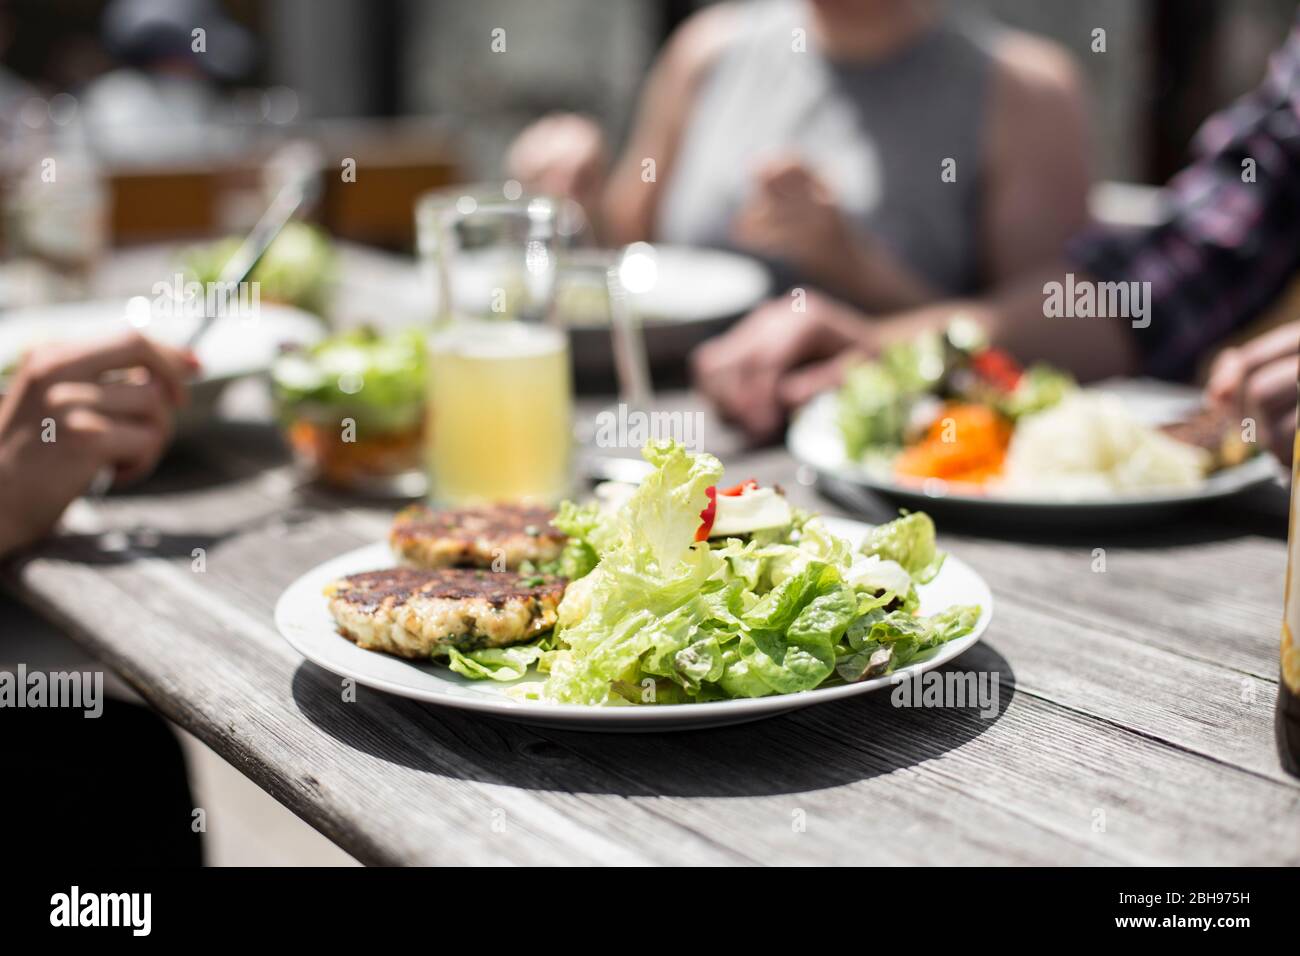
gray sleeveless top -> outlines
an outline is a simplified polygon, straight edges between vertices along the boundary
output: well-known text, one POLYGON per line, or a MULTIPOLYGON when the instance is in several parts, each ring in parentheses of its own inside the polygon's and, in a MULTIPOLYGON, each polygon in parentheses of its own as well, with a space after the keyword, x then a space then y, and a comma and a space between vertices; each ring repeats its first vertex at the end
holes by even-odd
MULTIPOLYGON (((831 186, 842 210, 859 230, 868 230, 939 291, 950 296, 972 291, 980 282, 978 221, 982 174, 981 143, 992 76, 992 30, 972 22, 945 19, 905 49, 875 63, 834 63, 820 56, 810 35, 805 53, 792 50, 793 30, 809 26, 801 3, 781 0, 746 4, 738 18, 737 32, 701 88, 659 206, 656 233, 660 241, 729 248, 732 219, 749 194, 753 166, 779 151, 797 154, 831 186), (941 180, 943 161, 955 159, 955 182, 941 180)), ((783 265, 771 263, 782 287, 806 281, 783 265)))

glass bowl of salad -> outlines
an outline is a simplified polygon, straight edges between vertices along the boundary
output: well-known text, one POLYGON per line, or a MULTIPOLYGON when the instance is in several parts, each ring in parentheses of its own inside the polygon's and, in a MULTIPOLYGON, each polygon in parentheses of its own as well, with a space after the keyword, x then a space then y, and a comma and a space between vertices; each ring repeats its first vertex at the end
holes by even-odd
POLYGON ((425 421, 425 347, 423 331, 415 328, 382 334, 368 327, 336 334, 310 347, 284 352, 271 367, 277 414, 297 464, 306 476, 336 488, 370 495, 417 496, 424 492, 422 456, 425 421))

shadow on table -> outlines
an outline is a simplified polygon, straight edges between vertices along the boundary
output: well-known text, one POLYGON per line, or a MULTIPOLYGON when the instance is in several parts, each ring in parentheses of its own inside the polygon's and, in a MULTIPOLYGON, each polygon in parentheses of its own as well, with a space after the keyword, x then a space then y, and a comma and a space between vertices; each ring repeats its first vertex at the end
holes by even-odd
POLYGON ((144 525, 115 527, 92 533, 62 533, 49 538, 15 557, 19 561, 28 557, 50 558, 83 564, 100 566, 125 564, 143 558, 178 559, 188 561, 196 559, 199 552, 209 555, 224 542, 244 534, 266 528, 270 522, 289 527, 311 521, 311 514, 300 509, 277 510, 271 515, 262 514, 251 516, 231 525, 220 532, 163 532, 153 527, 144 525))
MULTIPOLYGON (((1082 518, 1063 505, 1060 509, 1025 509, 1012 505, 986 505, 976 509, 962 503, 933 499, 923 507, 932 515, 944 535, 986 537, 1029 544, 1095 547, 1100 533, 1111 547, 1156 548, 1209 543, 1252 535, 1285 539, 1290 490, 1267 484, 1232 497, 1216 501, 1089 513, 1082 518)), ((843 482, 822 478, 817 482, 817 492, 851 514, 868 521, 884 521, 896 516, 901 504, 843 482)))
POLYGON ((143 558, 193 559, 198 551, 210 553, 223 541, 239 533, 237 528, 220 534, 204 533, 163 533, 148 528, 126 528, 91 534, 63 534, 46 540, 30 552, 17 558, 40 557, 95 566, 121 565, 143 558))
POLYGON ((979 706, 896 708, 889 689, 812 706, 789 714, 728 728, 643 734, 612 734, 554 730, 433 706, 359 687, 356 703, 341 703, 339 677, 305 661, 294 674, 292 693, 302 713, 319 728, 345 744, 378 758, 435 775, 541 790, 625 795, 729 797, 799 793, 837 786, 916 765, 964 745, 997 723, 1015 693, 1015 677, 1007 660, 988 644, 978 644, 952 663, 931 673, 985 673, 997 677, 996 715, 981 716, 979 706))
POLYGON ((311 508, 337 509, 356 502, 338 498, 317 498, 300 492, 287 468, 283 479, 296 496, 281 505, 268 498, 263 511, 223 524, 220 531, 164 531, 148 523, 133 522, 135 505, 160 506, 167 497, 217 491, 185 503, 178 513, 206 517, 225 515, 230 503, 218 489, 241 482, 256 481, 289 463, 288 454, 275 426, 250 422, 218 422, 180 438, 146 480, 122 489, 115 489, 101 500, 113 510, 113 518, 104 520, 102 531, 57 534, 36 545, 29 554, 92 565, 124 564, 142 557, 191 560, 198 548, 209 554, 225 541, 274 525, 293 526, 312 520, 311 508))
POLYGON ((254 477, 269 469, 288 464, 290 457, 277 428, 260 422, 215 422, 177 439, 152 475, 146 481, 112 492, 111 496, 125 498, 190 493, 254 477))

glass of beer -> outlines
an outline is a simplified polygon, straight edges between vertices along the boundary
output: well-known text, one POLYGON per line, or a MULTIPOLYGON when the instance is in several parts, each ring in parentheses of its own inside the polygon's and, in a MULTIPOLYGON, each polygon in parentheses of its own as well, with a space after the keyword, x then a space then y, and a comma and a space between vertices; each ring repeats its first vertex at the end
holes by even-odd
POLYGON ((553 505, 568 494, 571 480, 572 392, 567 335, 553 314, 560 238, 558 205, 548 197, 524 195, 510 183, 505 190, 433 194, 422 199, 417 211, 420 251, 428 276, 436 286, 436 316, 427 344, 428 369, 426 459, 431 501, 439 507, 508 502, 553 505))

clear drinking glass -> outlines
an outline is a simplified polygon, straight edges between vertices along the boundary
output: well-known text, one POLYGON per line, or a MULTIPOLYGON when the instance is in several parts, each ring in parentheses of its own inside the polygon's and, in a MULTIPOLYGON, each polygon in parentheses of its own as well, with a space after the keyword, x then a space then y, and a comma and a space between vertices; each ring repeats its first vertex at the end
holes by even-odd
POLYGON ((66 300, 86 298, 93 290, 93 276, 107 249, 109 234, 109 197, 98 164, 86 143, 84 131, 78 123, 55 129, 44 127, 34 130, 19 125, 20 134, 4 153, 3 168, 0 172, 0 232, 4 233, 7 259, 30 266, 45 299, 66 300))
POLYGON ((573 397, 567 335, 555 319, 554 300, 560 240, 557 203, 545 197, 524 195, 509 187, 504 191, 439 192, 422 198, 416 210, 421 260, 436 289, 436 317, 428 341, 426 462, 431 501, 439 507, 510 501, 552 506, 570 492, 573 397))

